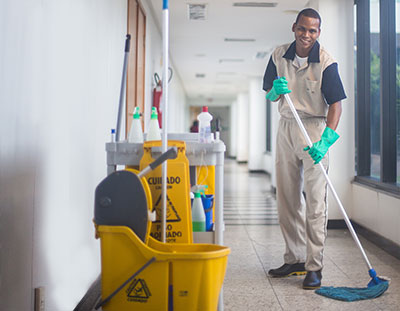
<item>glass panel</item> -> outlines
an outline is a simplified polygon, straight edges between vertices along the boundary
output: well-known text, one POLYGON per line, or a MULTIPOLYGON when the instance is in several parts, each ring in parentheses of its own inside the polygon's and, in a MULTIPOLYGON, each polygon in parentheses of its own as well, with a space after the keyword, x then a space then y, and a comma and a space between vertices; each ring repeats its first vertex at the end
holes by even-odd
MULTIPOLYGON (((356 108, 355 106, 355 111, 357 111, 357 91, 358 93, 357 86, 357 7, 355 4, 353 8, 354 24, 354 90, 355 102, 356 108)), ((358 116, 356 112, 355 117, 355 124, 354 122, 355 128, 355 136, 356 134, 355 141, 355 171, 357 175, 358 169, 358 161, 357 156, 358 144, 357 146, 358 140, 357 132, 358 116)))
POLYGON ((370 74, 370 91, 371 113, 371 177, 380 178, 380 46, 379 37, 380 33, 379 16, 379 0, 370 0, 370 45, 371 51, 370 74))
POLYGON ((400 184, 400 0, 396 0, 396 104, 397 126, 396 136, 397 148, 397 184, 400 184))

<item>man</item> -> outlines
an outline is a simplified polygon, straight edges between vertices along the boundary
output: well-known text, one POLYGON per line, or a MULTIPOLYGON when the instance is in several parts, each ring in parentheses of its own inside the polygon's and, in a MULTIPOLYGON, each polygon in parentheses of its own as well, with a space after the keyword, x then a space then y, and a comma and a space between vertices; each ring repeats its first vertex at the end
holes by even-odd
POLYGON ((272 101, 280 100, 279 105, 280 118, 277 137, 276 164, 277 200, 280 226, 286 245, 283 266, 268 272, 273 277, 307 274, 302 284, 304 289, 314 289, 321 286, 324 244, 327 232, 327 184, 317 162, 321 162, 327 170, 328 165, 327 150, 340 137, 335 131, 338 125, 342 109, 341 102, 346 97, 338 71, 337 64, 333 59, 317 41, 321 31, 321 19, 317 11, 309 8, 301 11, 292 27, 295 38, 293 43, 280 46, 275 49, 268 63, 264 77, 263 89, 268 92, 266 98, 272 101), (313 143, 312 148, 307 147, 306 142, 283 95, 289 93, 295 107, 313 143))

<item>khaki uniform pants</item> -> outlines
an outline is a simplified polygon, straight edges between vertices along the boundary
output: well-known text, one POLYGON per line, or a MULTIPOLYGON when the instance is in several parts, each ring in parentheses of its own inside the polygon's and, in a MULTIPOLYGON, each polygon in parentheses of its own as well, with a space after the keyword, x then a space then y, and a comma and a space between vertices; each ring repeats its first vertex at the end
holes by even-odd
MULTIPOLYGON (((277 195, 277 201, 280 225, 286 245, 286 250, 284 256, 284 262, 289 264, 305 262, 306 271, 317 271, 323 268, 323 251, 327 230, 327 184, 319 166, 315 165, 309 154, 303 150, 307 145, 299 127, 294 119, 288 119, 280 118, 277 138, 276 167, 277 195), (305 199, 303 193, 305 191, 305 199)), ((313 143, 319 140, 326 126, 325 118, 307 118, 302 121, 313 143)), ((328 159, 327 154, 321 161, 326 170, 328 166, 328 159)))

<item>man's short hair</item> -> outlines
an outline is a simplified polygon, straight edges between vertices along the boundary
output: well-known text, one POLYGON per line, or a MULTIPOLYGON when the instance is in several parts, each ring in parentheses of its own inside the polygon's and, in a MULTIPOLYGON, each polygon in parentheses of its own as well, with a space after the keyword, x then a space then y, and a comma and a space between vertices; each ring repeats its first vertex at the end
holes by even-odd
POLYGON ((296 18, 296 19, 295 23, 297 24, 299 20, 302 15, 305 16, 318 19, 319 21, 319 29, 321 26, 321 18, 318 12, 315 10, 311 8, 306 8, 299 12, 296 18))

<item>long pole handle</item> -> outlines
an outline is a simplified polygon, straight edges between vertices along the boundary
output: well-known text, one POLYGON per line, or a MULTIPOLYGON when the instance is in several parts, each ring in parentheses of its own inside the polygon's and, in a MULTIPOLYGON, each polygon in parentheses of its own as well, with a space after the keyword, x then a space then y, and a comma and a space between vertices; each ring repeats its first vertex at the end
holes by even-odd
MULTIPOLYGON (((319 166, 323 174, 334 197, 339 206, 347 226, 353 238, 361 252, 367 265, 369 270, 373 269, 370 262, 363 248, 353 227, 341 202, 326 171, 321 162, 318 162, 319 166)), ((291 100, 290 96, 288 94, 284 94, 284 97, 288 104, 306 141, 307 145, 311 148, 313 144, 299 116, 291 100)))
POLYGON ((126 81, 128 62, 129 55, 130 49, 130 44, 131 36, 132 35, 128 34, 126 36, 125 47, 124 62, 123 67, 123 71, 122 75, 120 92, 119 103, 117 122, 116 131, 116 142, 120 141, 120 130, 123 111, 123 105, 125 97, 126 81))
MULTIPOLYGON (((163 91, 162 96, 162 152, 166 152, 168 145, 167 139, 168 129, 168 87, 169 47, 169 19, 168 0, 163 0, 163 26, 162 30, 163 34, 163 64, 162 87, 163 91)), ((162 194, 161 225, 161 241, 165 243, 166 239, 167 201, 167 161, 162 164, 162 194)))

